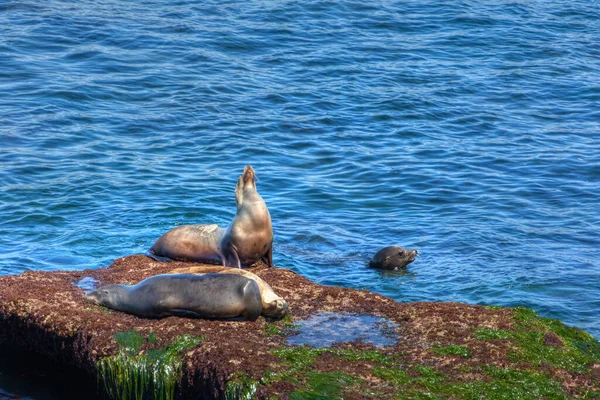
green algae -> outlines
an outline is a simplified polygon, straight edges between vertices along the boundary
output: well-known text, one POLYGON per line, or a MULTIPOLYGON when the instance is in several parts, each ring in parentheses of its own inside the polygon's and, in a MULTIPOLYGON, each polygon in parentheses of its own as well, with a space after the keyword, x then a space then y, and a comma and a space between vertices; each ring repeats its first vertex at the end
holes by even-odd
POLYGON ((435 354, 442 355, 453 355, 460 356, 465 358, 469 358, 470 356, 468 348, 464 346, 457 345, 441 346, 436 344, 432 346, 432 350, 435 354))
POLYGON ((339 372, 311 372, 306 375, 306 381, 303 389, 292 392, 289 396, 289 400, 317 400, 342 399, 342 390, 349 388, 355 384, 360 382, 362 379, 346 374, 339 372))
POLYGON ((600 362, 600 343, 592 336, 581 329, 567 326, 559 320, 541 317, 534 311, 523 307, 519 307, 511 310, 515 323, 512 330, 495 330, 483 328, 474 331, 478 340, 501 339, 511 339, 516 347, 508 356, 513 363, 525 362, 537 367, 544 365, 568 370, 574 372, 589 372, 589 365, 600 362), (545 343, 547 337, 554 338, 554 345, 545 343))
POLYGON ((283 333, 282 329, 278 326, 274 324, 266 324, 265 329, 265 334, 268 336, 283 335, 283 333))
MULTIPOLYGON (((484 364, 458 365, 453 369, 458 375, 449 371, 447 375, 431 365, 424 365, 408 361, 399 354, 388 354, 375 350, 363 350, 299 347, 277 349, 270 352, 283 360, 287 369, 278 373, 269 373, 269 378, 261 381, 266 385, 278 381, 286 381, 300 388, 290 394, 290 399, 310 399, 341 398, 352 392, 369 393, 383 397, 389 397, 390 389, 398 399, 535 400, 543 399, 554 400, 569 399, 559 381, 555 380, 545 368, 550 367, 565 369, 575 372, 589 372, 590 363, 598 363, 600 359, 600 345, 593 337, 580 329, 568 327, 559 321, 540 317, 531 310, 514 309, 514 323, 511 329, 474 328, 474 333, 477 340, 510 340, 512 350, 509 356, 514 364, 505 368, 484 364), (378 387, 366 386, 364 378, 339 371, 323 373, 313 369, 319 357, 326 354, 348 360, 369 362, 371 375, 381 380, 378 387), (330 382, 331 387, 318 385, 318 377, 322 377, 330 382), (540 371, 532 368, 543 367, 540 371)), ((468 346, 456 345, 443 346, 435 343, 432 347, 432 353, 441 356, 456 356, 466 359, 472 358, 468 346)), ((594 387, 586 392, 578 393, 577 398, 596 399, 599 391, 594 387)))
POLYGON ((498 329, 498 330, 485 327, 475 330, 476 339, 480 340, 501 339, 506 339, 512 336, 511 332, 507 330, 498 329))
POLYGON ((596 391, 597 390, 590 390, 583 395, 582 399, 587 400, 596 400, 600 399, 600 390, 596 391))
POLYGON ((137 353, 141 348, 144 344, 146 338, 134 330, 128 330, 130 331, 120 332, 115 334, 114 337, 120 350, 128 354, 133 355, 137 353))
POLYGON ((158 339, 155 333, 153 332, 149 334, 147 338, 148 342, 148 343, 152 344, 156 344, 158 340, 158 339))
POLYGON ((573 346, 583 353, 588 357, 595 362, 596 361, 600 360, 600 341, 590 341, 586 342, 576 342, 572 343, 573 346))
POLYGON ((288 314, 283 319, 274 323, 267 323, 265 326, 265 334, 268 336, 273 336, 278 335, 285 336, 289 335, 294 332, 298 329, 300 325, 294 323, 292 319, 288 314))
POLYGON ((490 305, 486 305, 488 306, 482 306, 486 309, 495 311, 500 310, 506 309, 506 307, 500 306, 490 305))
POLYGON ((271 353, 284 360, 287 368, 277 373, 269 371, 261 383, 268 385, 277 381, 289 381, 303 388, 290 393, 289 398, 299 400, 332 399, 342 398, 342 392, 363 382, 362 378, 336 371, 330 372, 318 372, 311 369, 319 356, 327 354, 350 361, 367 361, 383 365, 396 365, 391 357, 374 350, 359 350, 332 348, 314 348, 306 346, 286 347, 270 351, 271 353))
POLYGON ((579 328, 571 327, 567 326, 560 320, 542 317, 538 316, 535 311, 523 307, 519 307, 512 310, 514 319, 519 322, 516 328, 535 328, 555 333, 557 335, 568 345, 573 345, 577 343, 598 343, 598 341, 590 334, 579 328))
POLYGON ((481 385, 482 393, 486 393, 488 399, 553 399, 557 400, 562 399, 568 399, 559 382, 553 380, 547 374, 531 371, 508 369, 492 366, 485 366, 483 369, 485 373, 493 379, 491 381, 481 385))
POLYGON ((516 331, 513 336, 515 340, 517 348, 509 354, 510 360, 515 363, 521 362, 530 364, 536 367, 547 365, 556 368, 564 369, 575 372, 584 372, 588 371, 589 359, 583 352, 576 350, 565 345, 562 347, 555 347, 544 344, 545 333, 542 331, 516 331))
MULTIPOLYGON (((272 354, 287 361, 288 367, 292 370, 303 370, 313 365, 317 357, 326 353, 342 358, 349 361, 367 361, 376 362, 382 365, 395 365, 394 357, 382 353, 376 350, 360 350, 333 348, 314 348, 307 346, 300 346, 296 347, 283 348, 271 351, 272 354)), ((399 355, 394 356, 399 358, 399 355)))
POLYGON ((240 399, 252 399, 260 385, 267 385, 280 381, 289 381, 303 388, 290 393, 289 398, 298 400, 319 399, 339 399, 343 389, 351 386, 360 381, 360 378, 338 372, 325 373, 310 370, 317 357, 325 353, 330 353, 349 360, 375 360, 386 362, 386 357, 375 351, 357 351, 345 349, 313 348, 306 346, 298 346, 300 347, 284 348, 270 351, 275 355, 284 360, 288 368, 279 372, 265 371, 263 378, 259 381, 252 380, 242 373, 233 374, 226 385, 225 400, 240 399))
POLYGON ((260 384, 260 382, 253 380, 243 373, 238 372, 231 375, 228 380, 225 389, 224 400, 250 400, 254 399, 257 390, 260 384))
POLYGON ((385 381, 390 382, 397 386, 404 386, 409 383, 412 379, 408 372, 402 369, 394 368, 378 367, 373 368, 371 372, 375 376, 379 377, 385 381))
MULTIPOLYGON (((353 393, 382 398, 415 399, 512 400, 564 400, 569 398, 560 383, 551 374, 552 369, 565 369, 577 374, 590 373, 591 364, 600 363, 600 343, 584 331, 566 326, 560 321, 539 317, 533 310, 519 308, 510 310, 514 319, 510 329, 473 328, 473 334, 478 341, 501 340, 510 342, 507 354, 512 363, 504 368, 488 364, 486 360, 478 364, 472 363, 476 342, 470 342, 466 345, 453 344, 448 346, 437 344, 431 345, 431 352, 439 357, 426 365, 412 362, 403 355, 374 350, 355 350, 343 348, 284 347, 270 352, 284 361, 278 373, 268 371, 260 382, 262 386, 282 381, 293 384, 296 388, 288 397, 295 400, 332 399, 347 397, 353 393), (322 356, 352 361, 363 361, 369 365, 371 378, 367 382, 364 371, 357 377, 347 370, 341 371, 318 372, 315 368, 322 356), (458 364, 449 369, 439 362, 443 356, 457 356, 458 364)), ((600 384, 575 393, 574 398, 600 399, 600 384)))
POLYGON ((383 355, 380 351, 374 350, 364 350, 358 351, 350 349, 332 349, 328 352, 330 353, 343 358, 349 361, 367 361, 376 362, 381 365, 390 366, 396 365, 397 363, 396 359, 400 357, 400 354, 388 355, 383 355))
POLYGON ((454 381, 429 366, 415 365, 406 370, 402 369, 375 367, 372 372, 376 376, 392 384, 397 391, 399 398, 406 399, 452 399, 477 400, 481 399, 498 400, 530 400, 547 399, 560 400, 568 398, 563 391, 560 384, 544 374, 535 372, 506 369, 490 366, 485 366, 478 370, 487 376, 487 380, 468 382, 454 381))
POLYGON ((97 362, 97 368, 99 372, 99 378, 103 383, 107 393, 113 399, 126 400, 130 399, 141 400, 150 392, 155 400, 168 400, 173 399, 176 385, 181 375, 182 367, 180 352, 198 345, 204 337, 194 337, 190 335, 184 335, 176 339, 170 344, 163 348, 142 351, 144 344, 155 344, 157 340, 156 334, 151 334, 146 338, 133 329, 128 331, 117 333, 115 337, 119 349, 116 355, 104 358, 97 362))
POLYGON ((589 365, 600 362, 600 343, 593 336, 578 328, 570 327, 558 320, 539 316, 535 311, 522 307, 518 307, 511 310, 512 315, 515 322, 511 330, 480 328, 475 330, 475 335, 478 340, 505 339, 510 339, 515 348, 508 356, 513 363, 528 363, 535 367, 548 366, 563 369, 577 373, 589 372, 589 365))
POLYGON ((436 381, 443 379, 444 375, 437 371, 433 368, 429 366, 423 365, 416 365, 414 366, 413 367, 413 371, 414 370, 424 378, 432 379, 436 381))

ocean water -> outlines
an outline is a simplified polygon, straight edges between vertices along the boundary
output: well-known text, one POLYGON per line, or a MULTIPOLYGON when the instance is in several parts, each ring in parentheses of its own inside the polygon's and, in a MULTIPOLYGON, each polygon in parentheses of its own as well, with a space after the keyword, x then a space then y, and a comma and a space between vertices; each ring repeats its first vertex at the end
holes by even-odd
POLYGON ((162 233, 177 225, 197 223, 228 224, 235 212, 234 186, 245 164, 254 166, 259 176, 258 189, 270 208, 275 232, 274 259, 277 266, 289 268, 321 284, 368 289, 402 301, 457 301, 475 304, 529 307, 600 336, 600 8, 597 2, 532 0, 283 1, 70 1, 2 0, 0 10, 0 275, 33 270, 104 268, 120 256, 145 252, 162 233), (366 269, 368 259, 381 247, 393 244, 419 249, 420 255, 405 273, 387 273, 366 269))

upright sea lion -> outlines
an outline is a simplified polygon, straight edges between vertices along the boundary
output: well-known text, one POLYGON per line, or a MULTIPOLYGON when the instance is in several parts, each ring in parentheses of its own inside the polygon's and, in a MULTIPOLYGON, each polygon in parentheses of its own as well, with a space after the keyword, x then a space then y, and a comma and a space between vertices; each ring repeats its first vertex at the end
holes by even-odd
POLYGON ((225 266, 241 268, 242 265, 251 265, 259 260, 263 259, 268 266, 272 266, 272 248, 273 234, 270 214, 264 201, 257 191, 255 181, 255 170, 250 166, 246 166, 237 183, 235 191, 237 210, 235 217, 226 229, 214 225, 188 225, 175 228, 162 235, 153 245, 148 252, 149 256, 159 261, 178 260, 214 263, 220 261, 225 266))
POLYGON ((246 166, 237 183, 235 192, 236 196, 237 212, 233 220, 224 233, 221 245, 224 266, 232 266, 251 265, 262 258, 268 266, 272 266, 272 248, 273 234, 270 214, 264 201, 256 189, 255 172, 251 166, 246 166))
POLYGON ((374 256, 370 262, 369 267, 373 268, 391 270, 398 270, 410 264, 415 258, 418 253, 417 250, 409 249, 397 246, 390 246, 379 250, 374 256))
POLYGON ((175 316, 217 319, 244 319, 252 321, 256 320, 262 311, 262 304, 259 286, 256 282, 243 276, 227 274, 208 274, 204 275, 188 274, 164 274, 150 277, 133 286, 114 284, 101 287, 86 296, 88 300, 108 308, 147 318, 160 318, 170 316, 175 316))
POLYGON ((289 308, 288 303, 274 292, 270 285, 255 274, 242 269, 231 268, 219 266, 195 266, 193 267, 179 268, 169 271, 170 274, 181 274, 190 273, 202 275, 204 274, 211 273, 230 274, 241 275, 253 280, 258 284, 260 290, 262 303, 262 314, 265 316, 276 319, 283 318, 287 313, 289 308))

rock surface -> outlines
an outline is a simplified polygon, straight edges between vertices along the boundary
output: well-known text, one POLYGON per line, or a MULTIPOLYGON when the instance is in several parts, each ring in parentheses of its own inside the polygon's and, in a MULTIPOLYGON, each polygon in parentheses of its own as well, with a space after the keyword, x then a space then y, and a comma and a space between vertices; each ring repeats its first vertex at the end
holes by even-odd
POLYGON ((523 308, 511 309, 450 303, 401 303, 367 291, 318 285, 289 270, 256 265, 250 269, 273 287, 290 304, 290 317, 281 321, 268 321, 261 317, 255 322, 212 321, 171 317, 158 320, 142 319, 86 303, 83 290, 74 284, 86 277, 95 278, 100 284, 119 283, 133 284, 150 276, 193 264, 189 263, 160 263, 141 255, 119 258, 108 268, 81 271, 57 272, 28 271, 20 275, 0 277, 0 340, 72 365, 94 376, 98 374, 100 362, 124 350, 117 341, 118 335, 135 330, 142 341, 131 354, 150 354, 152 349, 166 348, 184 335, 201 339, 180 352, 182 370, 174 393, 176 398, 206 398, 255 396, 259 398, 369 398, 504 398, 508 394, 522 393, 523 399, 556 398, 600 399, 600 343, 590 335, 578 329, 567 327, 558 321, 538 317, 534 312, 523 308), (325 313, 375 315, 390 320, 389 334, 398 339, 394 345, 378 347, 361 340, 325 348, 295 347, 287 345, 287 337, 294 334, 295 324, 316 314, 325 313))

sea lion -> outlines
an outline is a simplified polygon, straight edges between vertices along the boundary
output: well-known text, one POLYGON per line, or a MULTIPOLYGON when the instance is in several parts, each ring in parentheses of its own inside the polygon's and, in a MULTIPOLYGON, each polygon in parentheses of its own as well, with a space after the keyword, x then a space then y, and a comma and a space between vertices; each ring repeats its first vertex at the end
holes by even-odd
POLYGON ((369 267, 373 268, 389 270, 397 270, 405 267, 413 261, 418 253, 417 250, 409 249, 397 246, 390 246, 381 249, 377 252, 369 263, 369 267))
POLYGON ((272 259, 272 250, 273 234, 270 214, 264 201, 256 189, 255 179, 256 175, 254 169, 250 166, 246 166, 236 185, 236 195, 237 211, 236 215, 224 234, 221 244, 221 249, 224 257, 223 266, 232 266, 251 265, 262 258, 269 267, 273 266, 272 259))
POLYGON ((108 308, 147 318, 161 318, 169 316, 176 316, 215 319, 243 319, 253 321, 257 319, 262 312, 262 305, 260 289, 256 282, 243 276, 227 274, 208 274, 204 275, 188 274, 164 274, 150 277, 132 286, 117 284, 103 286, 85 296, 89 301, 108 308))
POLYGON ((186 261, 209 262, 221 261, 223 266, 238 267, 250 265, 262 259, 269 267, 273 266, 272 259, 272 248, 273 234, 270 214, 264 201, 256 189, 255 172, 251 166, 246 166, 237 183, 235 191, 237 210, 235 217, 226 229, 213 225, 188 225, 175 228, 162 235, 153 245, 148 252, 149 256, 159 261, 177 260, 186 261))
POLYGON ((289 306, 285 300, 276 294, 270 286, 263 280, 255 274, 242 269, 231 268, 219 266, 193 266, 195 267, 179 268, 169 271, 170 274, 196 274, 201 275, 209 273, 232 274, 244 276, 255 281, 258 285, 260 290, 262 303, 262 315, 275 319, 281 319, 287 314, 289 306))
POLYGON ((174 228, 162 235, 152 246, 146 255, 158 261, 165 262, 173 260, 212 263, 221 263, 223 259, 221 248, 221 242, 226 229, 222 228, 215 224, 208 225, 187 225, 174 228))

